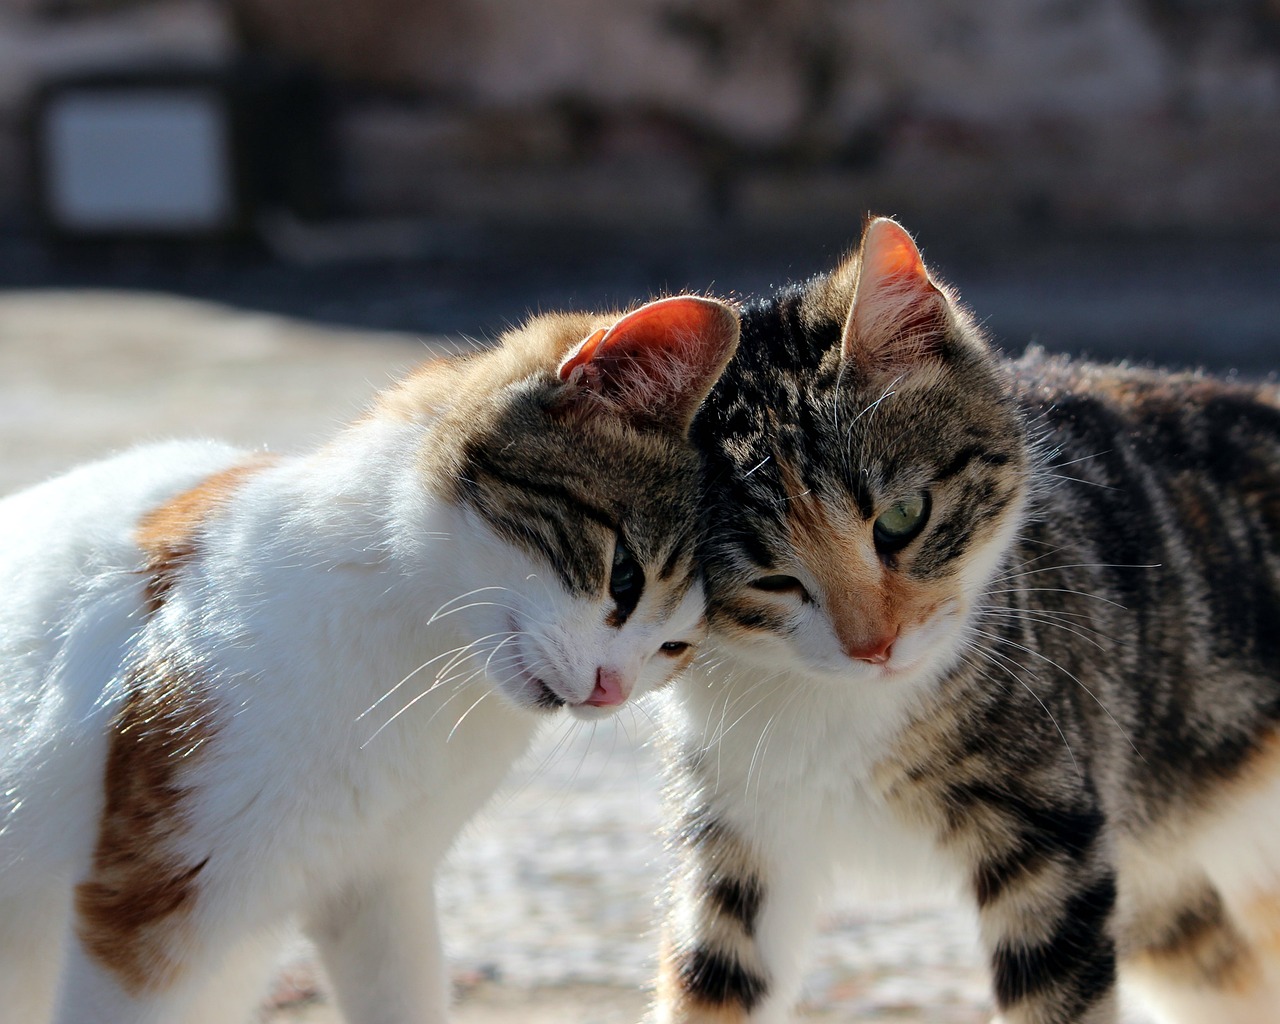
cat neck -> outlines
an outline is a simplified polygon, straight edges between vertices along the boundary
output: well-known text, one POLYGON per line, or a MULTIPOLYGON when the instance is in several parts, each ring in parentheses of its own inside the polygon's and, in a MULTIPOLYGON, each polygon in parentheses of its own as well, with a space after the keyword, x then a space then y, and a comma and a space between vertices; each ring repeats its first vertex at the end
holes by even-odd
POLYGON ((311 454, 265 464, 244 479, 224 507, 202 526, 199 554, 152 619, 150 643, 189 652, 223 704, 250 709, 258 725, 242 727, 245 734, 288 726, 321 742, 327 763, 416 766, 435 775, 476 747, 495 753, 510 746, 513 757, 531 738, 539 719, 505 705, 473 660, 462 673, 456 659, 476 637, 474 619, 465 612, 447 614, 452 601, 484 584, 467 573, 477 525, 455 506, 442 500, 413 457, 423 438, 421 426, 372 420, 351 427, 336 441, 311 454))

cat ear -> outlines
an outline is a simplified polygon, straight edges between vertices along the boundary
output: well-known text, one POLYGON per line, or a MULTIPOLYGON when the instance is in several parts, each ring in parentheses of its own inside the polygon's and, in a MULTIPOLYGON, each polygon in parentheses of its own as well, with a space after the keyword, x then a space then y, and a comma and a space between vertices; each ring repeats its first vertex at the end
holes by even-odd
POLYGON ((934 284, 911 237, 899 224, 889 218, 879 217, 868 221, 861 243, 857 282, 842 341, 842 357, 875 365, 890 366, 906 364, 938 352, 950 321, 949 301, 940 289, 934 284))
POLYGON ((575 386, 575 398, 585 397, 640 426, 658 426, 686 433, 698 408, 735 351, 739 334, 738 316, 724 303, 693 296, 680 296, 652 302, 622 318, 610 328, 598 330, 579 343, 558 367, 559 378, 575 386))

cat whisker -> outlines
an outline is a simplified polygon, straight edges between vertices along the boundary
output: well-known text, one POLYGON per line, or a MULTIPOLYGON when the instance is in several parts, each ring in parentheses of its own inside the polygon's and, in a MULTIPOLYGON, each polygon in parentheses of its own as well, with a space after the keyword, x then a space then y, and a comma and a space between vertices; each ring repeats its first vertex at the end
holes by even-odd
MULTIPOLYGON (((1029 693, 1046 714, 1061 738, 1065 749, 1079 778, 1084 781, 1084 774, 1070 746, 1067 736, 1050 709, 1032 687, 1006 663, 1012 661, 997 653, 985 648, 968 638, 965 642, 966 649, 984 658, 994 667, 1003 671, 1020 685, 1025 691, 1029 693)), ((979 671, 984 679, 990 678, 986 673, 979 671)))
MULTIPOLYGON (((566 793, 574 788, 586 764, 588 756, 597 736, 599 721, 590 721, 590 731, 577 762, 569 777, 566 793)), ((580 730, 586 723, 578 721, 577 725, 580 730)))
MULTIPOLYGON (((1012 570, 1021 568, 1051 556, 1064 549, 1060 545, 1049 548, 1045 551, 1034 555, 1019 562, 1006 566, 1006 571, 996 576, 994 581, 998 582, 1012 577, 1012 570)), ((1018 543, 1023 545, 1037 543, 1031 538, 1019 536, 1018 543)))
POLYGON ((734 700, 725 702, 719 729, 714 742, 719 743, 764 701, 768 694, 764 694, 738 715, 728 726, 723 725, 731 706, 741 702, 759 690, 765 689, 774 677, 768 677, 756 682, 734 700))
POLYGON ((1107 648, 1092 637, 1086 635, 1086 631, 1108 640, 1109 638, 1095 630, 1077 623, 1065 623, 1055 620, 1047 614, 1023 609, 1008 609, 996 607, 989 607, 984 610, 987 615, 998 617, 1013 621, 1037 623, 1059 629, 1076 636, 1102 652, 1107 648))
POLYGON ((431 684, 407 702, 381 725, 361 745, 362 749, 401 716, 432 693, 449 686, 455 687, 455 692, 443 701, 425 724, 429 725, 467 683, 487 673, 487 664, 477 669, 467 670, 462 667, 465 662, 475 657, 487 654, 491 658, 492 652, 478 645, 497 636, 505 637, 494 649, 519 634, 505 632, 492 634, 477 639, 459 649, 455 649, 454 656, 439 672, 431 684), (460 672, 469 672, 464 678, 459 679, 460 672))
POLYGON ((1051 464, 1045 467, 1049 469, 1058 469, 1077 464, 1112 453, 1112 449, 1107 450, 1084 456, 1063 463, 1051 464))
POLYGON ((850 428, 860 420, 864 415, 873 414, 883 402, 896 394, 895 388, 903 379, 904 375, 900 374, 887 384, 880 396, 871 402, 858 413, 850 424, 850 428))
POLYGON ((510 635, 508 630, 480 637, 460 646, 441 653, 420 664, 384 693, 367 708, 356 717, 357 722, 362 719, 374 710, 420 672, 439 660, 453 656, 453 659, 440 672, 446 671, 456 660, 459 655, 494 637, 510 635))
MULTIPOLYGON (((424 724, 423 729, 432 724, 459 695, 467 692, 467 684, 484 673, 482 669, 475 671, 459 680, 451 679, 450 682, 453 686, 453 690, 430 715, 424 724)), ((486 688, 483 695, 487 695, 493 691, 486 688)), ((425 693, 419 696, 425 696, 425 693)))
MULTIPOLYGON (((486 663, 476 667, 464 667, 460 664, 452 675, 437 681, 442 684, 446 683, 460 689, 475 680, 487 676, 493 680, 486 663)), ((514 659, 510 664, 522 664, 522 659, 514 659)))
POLYGON ((1046 593, 1059 593, 1068 594, 1096 601, 1127 612, 1128 607, 1113 600, 1083 591, 1076 590, 1071 588, 1057 588, 1041 587, 1037 588, 1025 587, 1016 587, 1001 589, 988 589, 984 595, 1046 593))
POLYGON ((469 648, 459 652, 447 663, 438 670, 436 678, 438 682, 446 678, 456 669, 460 669, 464 662, 481 655, 485 654, 486 648, 479 645, 483 642, 488 641, 495 637, 501 636, 505 638, 494 647, 500 646, 516 636, 524 635, 517 631, 505 631, 501 633, 489 634, 482 638, 469 648))
POLYGON ((756 769, 758 764, 762 766, 768 747, 768 740, 776 724, 786 713, 802 691, 802 687, 796 687, 789 692, 781 706, 769 718, 761 732, 748 766, 745 785, 746 792, 750 792, 753 776, 756 782, 756 792, 755 797, 757 808, 762 786, 763 772, 757 774, 756 769))
MULTIPOLYGON (((489 671, 495 656, 505 645, 516 639, 518 634, 512 633, 496 644, 486 659, 484 665, 484 671, 489 671)), ((518 652, 511 656, 518 661, 519 657, 518 652)))
POLYGON ((566 716, 558 721, 557 725, 560 735, 551 748, 529 772, 527 776, 516 786, 512 787, 508 795, 508 799, 526 791, 533 782, 547 771, 578 731, 581 723, 578 719, 566 716))
POLYGON ((450 742, 467 717, 487 698, 493 695, 491 690, 485 690, 481 695, 463 714, 455 723, 446 738, 446 743, 450 742))
POLYGON ((495 601, 475 601, 453 608, 443 613, 437 613, 427 620, 428 626, 440 618, 474 608, 485 607, 496 607, 517 614, 522 614, 524 610, 515 606, 495 601))
MULTIPOLYGON (((984 612, 1003 613, 1010 613, 1031 612, 1041 615, 1050 615, 1054 617, 1066 619, 1083 619, 1089 621, 1095 621, 1096 615, 1090 612, 1076 612, 1059 609, 1050 610, 1029 605, 1025 607, 996 604, 980 604, 975 604, 975 610, 984 612)), ((1007 592, 1020 593, 1020 589, 1007 592)))
MULTIPOLYGON (((491 585, 476 588, 459 595, 443 603, 427 620, 426 624, 430 625, 440 619, 463 609, 452 606, 475 595, 489 591, 503 591, 510 592, 510 588, 499 586, 491 585)), ((469 604, 462 607, 473 607, 474 605, 469 604)))
POLYGON ((1081 568, 1088 569, 1154 569, 1162 567, 1161 563, 1137 564, 1111 563, 1070 563, 1059 565, 1047 566, 1022 572, 1004 574, 996 577, 993 582, 1002 582, 1044 572, 1081 568))
POLYGON ((1110 491, 1120 492, 1122 489, 1115 486, 1096 481, 1092 481, 1064 474, 1047 473, 1043 475, 1047 478, 1073 482, 1110 491))
POLYGON ((655 730, 659 727, 659 723, 657 719, 649 709, 646 700, 632 701, 628 706, 636 714, 643 715, 644 717, 655 730))
POLYGON ((1057 669, 1075 682, 1097 705, 1104 712, 1141 760, 1146 760, 1127 732, 1101 700, 1075 675, 1052 659, 1035 650, 1017 642, 976 628, 974 632, 994 642, 1006 644, 1041 660, 1057 669))

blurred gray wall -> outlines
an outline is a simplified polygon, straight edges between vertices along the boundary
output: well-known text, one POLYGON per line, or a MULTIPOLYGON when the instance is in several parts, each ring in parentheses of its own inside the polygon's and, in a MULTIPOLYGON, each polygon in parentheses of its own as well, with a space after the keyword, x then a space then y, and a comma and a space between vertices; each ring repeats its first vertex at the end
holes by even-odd
POLYGON ((5 0, 0 13, 0 210, 22 202, 22 105, 42 76, 99 61, 133 62, 164 56, 217 61, 239 51, 285 57, 317 67, 336 89, 336 171, 346 213, 696 224, 727 216, 758 224, 818 222, 872 208, 969 229, 1120 229, 1274 233, 1280 230, 1280 0, 439 0, 5 0))

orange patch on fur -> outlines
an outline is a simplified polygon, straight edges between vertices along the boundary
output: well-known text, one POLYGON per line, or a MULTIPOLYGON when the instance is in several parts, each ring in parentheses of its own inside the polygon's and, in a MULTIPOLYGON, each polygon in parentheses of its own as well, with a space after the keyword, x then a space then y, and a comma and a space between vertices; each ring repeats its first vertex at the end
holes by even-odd
POLYGON ((1256 947, 1273 959, 1280 957, 1280 892, 1272 892, 1258 895, 1238 911, 1245 930, 1256 947))
POLYGON ((183 807, 188 791, 180 774, 213 735, 212 709, 195 684, 169 659, 158 655, 129 672, 129 694, 114 718, 104 773, 104 803, 90 875, 75 888, 77 932, 86 950, 133 992, 164 986, 179 969, 172 952, 174 929, 195 903, 197 878, 206 863, 186 860, 176 852, 174 841, 185 825, 183 807))
MULTIPOLYGON (((104 774, 104 802, 90 874, 75 887, 76 929, 87 951, 117 976, 129 992, 163 986, 179 969, 172 953, 174 928, 192 908, 203 862, 191 863, 176 852, 175 841, 185 825, 182 805, 188 792, 179 775, 213 734, 211 708, 198 683, 170 656, 156 653, 132 668, 126 679, 128 694, 112 722, 104 774)), ((248 477, 271 463, 270 457, 258 457, 213 475, 147 513, 139 521, 134 538, 146 556, 145 609, 150 616, 159 610, 182 568, 198 551, 202 527, 248 477)))
POLYGON ((1262 980, 1261 965, 1253 949, 1232 926, 1207 925, 1201 928, 1194 928, 1171 937, 1167 941, 1141 951, 1127 961, 1127 969, 1150 972, 1157 977, 1165 976, 1181 984, 1243 994, 1255 989, 1262 980))
POLYGON ((883 565, 875 549, 871 522, 854 521, 854 517, 835 523, 824 504, 805 487, 790 466, 780 460, 780 472, 788 491, 787 522, 792 542, 819 583, 824 595, 823 606, 845 651, 861 650, 884 640, 891 642, 906 628, 922 622, 950 595, 941 588, 917 583, 883 565))
POLYGON ((146 555, 145 571, 149 577, 145 589, 145 606, 148 614, 155 614, 175 582, 180 567, 196 553, 201 526, 212 513, 226 502, 247 477, 271 464, 273 458, 261 456, 250 461, 219 472, 147 513, 141 518, 135 533, 136 542, 146 555))

